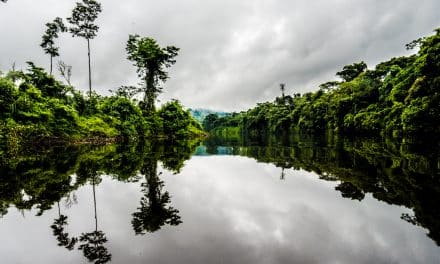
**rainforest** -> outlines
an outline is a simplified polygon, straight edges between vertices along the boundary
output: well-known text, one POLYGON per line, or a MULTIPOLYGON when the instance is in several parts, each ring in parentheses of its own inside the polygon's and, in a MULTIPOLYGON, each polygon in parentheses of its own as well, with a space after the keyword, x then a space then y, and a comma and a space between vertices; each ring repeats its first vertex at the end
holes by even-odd
POLYGON ((101 2, 93 0, 63 1, 0 0, 1 39, 0 52, 0 263, 253 263, 440 263, 440 28, 427 27, 435 22, 440 5, 436 1, 379 8, 384 2, 375 0, 373 13, 370 4, 326 1, 310 10, 311 3, 260 0, 251 2, 207 1, 185 2, 173 0, 162 3, 149 1, 101 2), (432 32, 407 43, 401 41, 415 31, 432 32), (330 68, 334 78, 324 82, 322 77, 330 68), (386 45, 394 45, 398 40, 402 50, 391 51, 386 45), (401 17, 405 19, 405 30, 395 30, 402 26, 401 17), (338 12, 316 12, 335 8, 338 12))
POLYGON ((219 117, 215 114, 207 116, 203 122, 204 128, 214 134, 234 136, 244 135, 253 138, 260 139, 273 135, 281 136, 290 134, 294 131, 300 131, 308 133, 322 133, 328 131, 338 134, 347 135, 377 135, 393 137, 423 137, 427 135, 438 136, 440 131, 440 29, 436 29, 434 35, 418 39, 406 45, 407 49, 417 49, 417 53, 410 56, 397 57, 378 64, 374 69, 368 69, 364 61, 344 66, 342 70, 336 73, 340 80, 327 82, 320 85, 317 91, 303 94, 295 93, 278 97, 272 102, 259 103, 254 108, 238 113, 233 113, 226 117, 219 117))

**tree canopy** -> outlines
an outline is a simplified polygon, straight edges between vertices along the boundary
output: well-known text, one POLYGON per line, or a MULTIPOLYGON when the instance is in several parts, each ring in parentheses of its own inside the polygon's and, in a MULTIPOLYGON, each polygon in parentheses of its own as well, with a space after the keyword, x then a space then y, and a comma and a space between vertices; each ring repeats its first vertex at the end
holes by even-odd
POLYGON ((150 112, 155 110, 154 102, 157 96, 162 89, 159 85, 168 79, 168 74, 165 69, 170 67, 176 62, 175 58, 178 54, 179 48, 172 46, 168 46, 162 49, 159 45, 153 38, 145 37, 141 37, 138 35, 130 35, 126 46, 126 50, 128 54, 128 60, 132 61, 137 70, 138 76, 143 80, 144 104, 144 109, 150 112))
POLYGON ((46 23, 46 29, 45 33, 42 37, 42 41, 40 45, 43 49, 45 53, 50 55, 50 74, 52 74, 52 68, 53 62, 52 61, 53 57, 55 57, 59 56, 59 47, 55 46, 55 39, 59 37, 59 32, 64 32, 68 31, 62 20, 59 16, 51 22, 46 23))
POLYGON ((82 37, 86 39, 93 39, 96 35, 99 28, 96 24, 93 24, 102 10, 101 5, 99 2, 92 0, 84 0, 81 2, 76 3, 76 7, 72 11, 72 16, 67 18, 68 22, 72 25, 69 28, 69 32, 75 37, 82 37))
POLYGON ((344 66, 342 70, 342 71, 336 73, 336 75, 340 77, 345 81, 350 81, 357 77, 360 73, 364 72, 367 68, 367 66, 365 62, 362 61, 358 63, 352 63, 354 64, 344 66))

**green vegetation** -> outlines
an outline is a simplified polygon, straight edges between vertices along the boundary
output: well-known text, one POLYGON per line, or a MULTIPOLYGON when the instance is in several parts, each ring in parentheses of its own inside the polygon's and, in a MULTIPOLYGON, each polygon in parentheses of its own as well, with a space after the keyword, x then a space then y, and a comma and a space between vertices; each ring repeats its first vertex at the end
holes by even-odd
POLYGON ((242 135, 256 139, 263 139, 271 135, 280 136, 290 134, 294 131, 306 131, 310 133, 321 133, 328 130, 347 135, 366 135, 411 136, 424 134, 439 135, 440 129, 440 29, 436 29, 434 35, 417 40, 406 46, 410 48, 419 47, 418 53, 407 57, 400 57, 378 64, 374 70, 367 69, 367 65, 363 62, 345 66, 337 75, 343 81, 333 81, 321 84, 318 91, 302 94, 288 95, 278 98, 273 102, 261 103, 248 111, 221 118, 214 116, 207 116, 204 121, 204 128, 212 134, 217 135, 221 134, 228 128, 239 128, 242 135))
POLYGON ((144 98, 142 104, 143 109, 148 112, 155 112, 155 101, 159 92, 161 92, 160 82, 165 82, 168 78, 168 74, 164 69, 171 67, 176 62, 175 57, 177 56, 179 49, 173 46, 168 46, 165 48, 161 48, 154 39, 146 37, 142 38, 137 35, 130 35, 126 48, 129 60, 134 62, 134 64, 137 68, 138 75, 143 82, 143 87, 139 90, 144 93, 144 98))
POLYGON ((50 55, 50 75, 41 68, 36 66, 32 62, 28 62, 29 69, 25 72, 12 70, 4 76, 0 75, 0 143, 17 149, 23 141, 35 142, 40 140, 101 142, 113 141, 117 139, 123 140, 153 138, 167 138, 175 140, 200 136, 204 135, 200 124, 192 118, 188 111, 185 111, 177 100, 168 103, 156 112, 155 105, 156 98, 161 89, 160 84, 165 82, 169 77, 165 69, 173 65, 179 49, 173 46, 162 48, 151 38, 141 38, 137 35, 130 35, 127 45, 128 59, 133 61, 139 75, 146 84, 141 88, 126 86, 119 87, 113 96, 105 97, 92 92, 90 57, 90 40, 96 36, 99 27, 94 23, 102 9, 99 2, 92 0, 84 0, 78 3, 67 20, 70 24, 69 29, 65 26, 62 19, 58 17, 52 22, 46 24, 46 30, 40 45, 46 53, 50 55), (59 37, 59 33, 68 31, 75 37, 81 37, 87 40, 89 69, 89 93, 87 98, 70 84, 71 67, 60 61, 58 65, 61 74, 69 85, 65 85, 52 77, 53 58, 59 56, 59 48, 55 44, 55 39, 59 37), (138 103, 133 97, 138 93, 144 93, 144 100, 138 103))
POLYGON ((207 116, 211 114, 214 114, 220 117, 228 116, 230 114, 226 112, 213 111, 213 110, 198 108, 194 109, 190 108, 189 110, 191 114, 194 118, 195 119, 201 123, 202 123, 207 116))
POLYGON ((40 45, 43 49, 45 53, 50 55, 50 75, 52 75, 53 67, 53 58, 59 56, 59 47, 55 47, 55 39, 58 38, 58 34, 61 32, 66 32, 67 30, 61 18, 57 17, 58 18, 55 18, 53 22, 46 23, 47 28, 45 33, 42 37, 42 41, 40 45))
POLYGON ((230 115, 224 116, 222 117, 215 113, 211 114, 208 114, 204 119, 202 123, 204 129, 209 132, 214 136, 226 138, 230 138, 232 137, 236 138, 241 136, 239 127, 242 121, 242 115, 234 113, 230 115))
POLYGON ((84 97, 79 91, 56 80, 40 68, 29 62, 29 67, 26 72, 12 71, 0 78, 0 141, 6 142, 6 144, 18 146, 21 141, 52 140, 64 140, 109 139, 126 139, 156 137, 178 138, 199 136, 203 133, 199 124, 190 116, 189 112, 184 110, 177 100, 164 105, 159 111, 147 115, 135 102, 120 96, 105 97, 94 94, 89 98, 84 97))

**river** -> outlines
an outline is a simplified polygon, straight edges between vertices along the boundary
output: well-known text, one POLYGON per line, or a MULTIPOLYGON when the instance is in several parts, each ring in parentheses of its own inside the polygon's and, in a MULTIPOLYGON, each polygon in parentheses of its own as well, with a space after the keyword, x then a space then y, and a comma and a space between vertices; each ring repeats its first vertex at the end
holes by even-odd
POLYGON ((396 143, 383 140, 339 140, 326 142, 307 140, 284 144, 270 143, 265 146, 212 140, 203 143, 191 142, 156 142, 100 146, 66 146, 1 153, 0 174, 0 263, 252 263, 440 263, 440 161, 437 147, 396 143))

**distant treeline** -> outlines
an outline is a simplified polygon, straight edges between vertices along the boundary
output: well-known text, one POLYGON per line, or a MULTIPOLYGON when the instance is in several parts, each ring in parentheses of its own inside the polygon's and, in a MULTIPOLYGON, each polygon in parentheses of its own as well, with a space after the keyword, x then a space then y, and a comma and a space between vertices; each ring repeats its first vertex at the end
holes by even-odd
POLYGON ((231 113, 225 112, 214 111, 212 110, 199 108, 195 109, 189 108, 191 109, 188 109, 193 117, 198 121, 201 123, 203 122, 207 115, 214 114, 220 117, 224 117, 230 114, 231 113))
POLYGON ((270 135, 283 135, 295 130, 317 133, 329 130, 345 135, 360 134, 398 136, 425 134, 440 134, 440 28, 435 30, 434 35, 418 39, 406 45, 407 49, 419 48, 417 54, 395 58, 377 65, 374 70, 368 69, 364 61, 345 66, 336 75, 340 77, 342 81, 332 81, 320 85, 318 91, 301 94, 288 95, 279 97, 273 102, 260 103, 255 107, 244 112, 238 113, 225 117, 210 115, 205 118, 203 125, 205 129, 213 134, 232 137, 241 135, 257 138, 261 138, 270 135))

